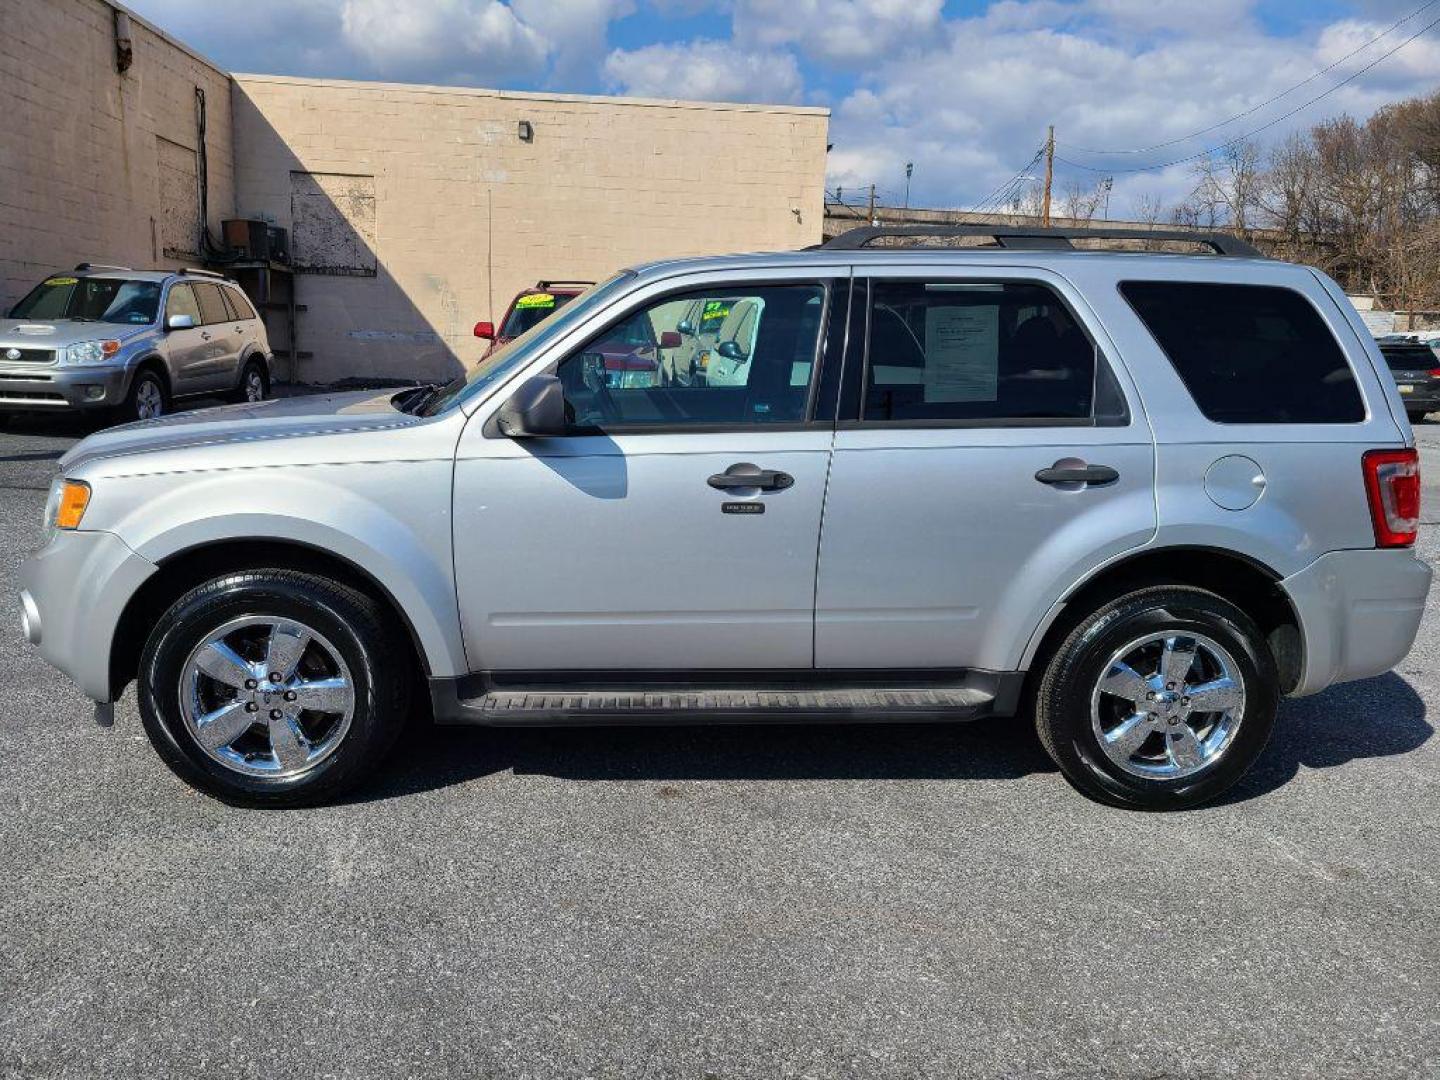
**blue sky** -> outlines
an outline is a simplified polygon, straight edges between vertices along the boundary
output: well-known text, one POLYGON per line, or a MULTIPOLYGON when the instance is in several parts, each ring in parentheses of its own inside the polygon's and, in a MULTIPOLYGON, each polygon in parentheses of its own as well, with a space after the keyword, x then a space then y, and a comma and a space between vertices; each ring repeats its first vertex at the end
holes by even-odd
POLYGON ((1278 120, 1255 138, 1265 147, 1297 129, 1344 112, 1363 118, 1388 102, 1440 89, 1440 25, 1349 82, 1337 85, 1440 17, 1440 0, 1012 0, 249 0, 221 5, 190 0, 129 0, 138 12, 233 71, 698 99, 792 102, 832 108, 829 185, 857 198, 873 182, 887 202, 904 198, 904 164, 915 162, 911 204, 970 208, 1025 169, 1051 122, 1057 126, 1059 188, 1078 193, 1113 175, 1112 211, 1118 216, 1146 204, 1174 205, 1194 186, 1193 162, 1166 164, 1278 120), (1260 109, 1255 107, 1339 61, 1334 70, 1260 109), (1173 145, 1148 153, 1095 154, 1084 148, 1134 150, 1164 142, 1173 145), (1188 134, 1254 108, 1239 121, 1189 139, 1188 134))

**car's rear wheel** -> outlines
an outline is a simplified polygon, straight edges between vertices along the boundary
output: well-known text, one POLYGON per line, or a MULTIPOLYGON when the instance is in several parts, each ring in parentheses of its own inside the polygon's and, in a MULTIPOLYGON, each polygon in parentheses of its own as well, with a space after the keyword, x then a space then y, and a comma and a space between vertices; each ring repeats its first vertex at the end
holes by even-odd
POLYGON ((182 596, 160 619, 143 651, 138 682, 140 708, 146 731, 161 757, 183 780, 231 803, 259 806, 303 805, 332 799, 361 781, 375 768, 406 722, 410 683, 407 648, 383 608, 371 598, 341 583, 311 574, 276 569, 239 572, 204 583, 182 596))
POLYGON ((1212 593, 1186 586, 1141 589, 1108 603, 1078 623, 1050 658, 1036 695, 1035 717, 1040 740, 1072 786, 1098 801, 1129 808, 1153 810, 1183 809, 1213 799, 1237 782, 1263 750, 1272 729, 1279 699, 1279 681, 1273 657, 1255 622, 1235 605, 1212 593))
POLYGON ((1422 423, 1428 414, 1426 410, 1420 409, 1407 409, 1407 416, 1412 424, 1422 423))
POLYGON ((269 395, 269 380, 265 365, 257 359, 247 361, 242 371, 239 385, 231 395, 231 400, 239 403, 264 401, 269 395))
POLYGON ((119 408, 121 422, 154 419, 169 412, 170 402, 168 391, 163 379, 153 370, 147 368, 139 371, 132 381, 126 400, 119 408))

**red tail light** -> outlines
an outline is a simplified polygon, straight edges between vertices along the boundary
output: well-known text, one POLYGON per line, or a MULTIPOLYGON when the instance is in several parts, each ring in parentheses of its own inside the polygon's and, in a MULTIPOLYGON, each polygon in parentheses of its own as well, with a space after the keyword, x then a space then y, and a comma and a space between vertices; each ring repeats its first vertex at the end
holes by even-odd
POLYGON ((1363 469, 1377 547, 1405 547, 1415 543, 1419 523, 1421 485, 1417 450, 1410 448, 1391 450, 1369 450, 1363 456, 1363 469))
POLYGON ((1433 368, 1428 371, 1428 375, 1432 377, 1440 377, 1440 367, 1436 367, 1438 368, 1433 368))

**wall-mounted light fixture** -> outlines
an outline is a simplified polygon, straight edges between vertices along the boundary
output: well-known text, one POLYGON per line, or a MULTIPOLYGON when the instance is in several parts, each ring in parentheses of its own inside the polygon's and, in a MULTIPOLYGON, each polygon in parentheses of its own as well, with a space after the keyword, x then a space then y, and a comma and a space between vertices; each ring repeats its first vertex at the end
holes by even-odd
POLYGON ((528 143, 533 141, 533 128, 531 123, 525 119, 518 122, 518 136, 521 141, 528 143))

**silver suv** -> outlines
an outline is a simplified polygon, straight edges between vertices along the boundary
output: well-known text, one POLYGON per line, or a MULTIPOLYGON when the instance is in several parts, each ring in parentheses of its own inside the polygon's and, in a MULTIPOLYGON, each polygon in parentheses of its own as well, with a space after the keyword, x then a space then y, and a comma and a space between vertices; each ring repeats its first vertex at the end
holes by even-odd
POLYGON ((67 453, 46 514, 48 540, 20 572, 26 635, 95 701, 102 724, 132 678, 146 731, 165 762, 190 783, 233 802, 282 806, 332 797, 369 774, 402 732, 412 689, 423 681, 437 722, 474 725, 925 720, 1025 715, 1073 786, 1115 806, 1175 810, 1229 789, 1262 753, 1281 699, 1386 671, 1409 650, 1432 576, 1413 553, 1419 514, 1418 461, 1402 401, 1365 326, 1332 280, 1306 267, 1261 259, 1237 240, 1182 234, 1215 254, 1071 250, 1072 233, 990 230, 990 247, 873 247, 874 229, 810 251, 659 262, 604 281, 446 387, 283 400, 179 416, 93 435, 67 453), (721 295, 759 313, 743 378, 688 386, 597 377, 597 344, 627 319, 646 318, 659 341, 701 300, 721 295))
POLYGON ((175 398, 224 394, 238 401, 262 401, 269 389, 270 351, 263 323, 242 291, 219 274, 206 271, 158 272, 82 264, 71 272, 51 275, 32 289, 0 322, 0 412, 109 408, 121 419, 152 419, 166 413, 175 398))

